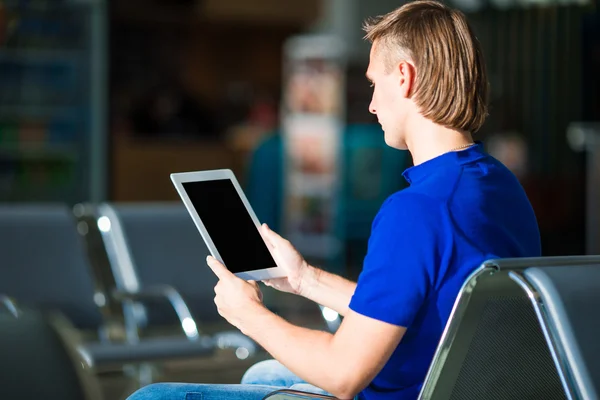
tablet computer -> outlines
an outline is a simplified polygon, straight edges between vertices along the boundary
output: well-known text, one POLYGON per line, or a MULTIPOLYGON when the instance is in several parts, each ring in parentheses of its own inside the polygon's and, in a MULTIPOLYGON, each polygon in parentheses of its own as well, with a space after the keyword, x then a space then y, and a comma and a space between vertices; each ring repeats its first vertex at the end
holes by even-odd
POLYGON ((178 173, 171 174, 171 179, 184 204, 213 257, 222 262, 226 268, 239 277, 246 280, 260 280, 286 276, 284 270, 277 266, 259 231, 260 224, 232 171, 227 169, 218 170, 178 173))

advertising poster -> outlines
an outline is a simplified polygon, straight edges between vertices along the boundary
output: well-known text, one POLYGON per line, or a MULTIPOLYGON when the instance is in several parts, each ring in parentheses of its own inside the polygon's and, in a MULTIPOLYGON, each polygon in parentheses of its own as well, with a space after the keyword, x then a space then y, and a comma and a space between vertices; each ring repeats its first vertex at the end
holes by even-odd
POLYGON ((338 214, 340 201, 339 191, 342 183, 341 137, 344 128, 345 114, 344 63, 341 43, 332 36, 296 36, 287 42, 285 49, 284 91, 281 117, 285 156, 283 223, 285 234, 306 258, 317 260, 324 266, 332 266, 340 261, 342 253, 338 214))

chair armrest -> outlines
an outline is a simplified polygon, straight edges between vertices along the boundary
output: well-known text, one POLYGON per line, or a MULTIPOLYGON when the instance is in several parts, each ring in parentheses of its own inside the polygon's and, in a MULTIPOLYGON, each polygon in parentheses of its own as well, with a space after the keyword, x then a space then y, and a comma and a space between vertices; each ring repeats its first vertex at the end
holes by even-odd
POLYGON ((16 302, 12 299, 7 296, 3 295, 0 295, 0 305, 1 305, 9 311, 14 317, 18 317, 20 313, 20 311, 16 304, 16 302))
POLYGON ((216 349, 211 339, 203 336, 200 340, 190 341, 182 337, 168 337, 164 338, 145 339, 135 343, 103 343, 97 342, 85 343, 77 347, 78 351, 88 362, 92 366, 100 370, 105 369, 112 370, 116 367, 120 367, 125 364, 163 361, 172 360, 201 358, 213 355, 216 349))
MULTIPOLYGON (((208 339, 205 337, 201 337, 196 324, 183 298, 173 287, 166 285, 146 288, 137 292, 114 291, 113 296, 115 300, 120 302, 131 301, 136 301, 143 302, 144 300, 167 299, 178 316, 181 326, 188 339, 196 341, 202 339, 208 339)), ((223 332, 219 332, 210 337, 210 341, 219 348, 224 349, 233 349, 238 358, 244 359, 255 354, 258 350, 255 342, 241 333, 236 331, 227 331, 223 332)))
POLYGON ((117 301, 122 303, 128 301, 132 301, 143 302, 147 300, 164 299, 168 301, 179 319, 182 330, 188 339, 193 340, 198 340, 200 336, 196 323, 191 314, 189 308, 182 297, 176 289, 167 285, 160 285, 147 288, 134 292, 129 292, 117 290, 112 293, 112 297, 117 301))
POLYGON ((286 400, 309 399, 322 399, 337 400, 335 397, 324 395, 305 392, 287 389, 281 389, 283 390, 278 390, 270 394, 263 398, 263 400, 286 400))
POLYGON ((231 349, 235 350, 235 355, 240 359, 245 359, 256 354, 258 350, 258 346, 255 341, 254 341, 247 336, 238 331, 222 331, 214 334, 211 338, 214 344, 221 349, 231 349))

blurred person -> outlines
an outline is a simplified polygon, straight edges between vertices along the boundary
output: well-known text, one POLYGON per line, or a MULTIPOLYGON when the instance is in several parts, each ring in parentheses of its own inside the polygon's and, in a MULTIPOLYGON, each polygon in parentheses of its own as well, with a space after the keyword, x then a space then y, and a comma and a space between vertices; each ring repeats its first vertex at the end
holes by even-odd
POLYGON ((527 177, 528 169, 528 147, 526 142, 522 136, 516 132, 502 132, 494 135, 486 140, 487 150, 489 154, 504 164, 521 182, 527 177))
POLYGON ((356 283, 309 265, 290 243, 264 225, 261 232, 277 263, 288 272, 288 277, 264 282, 276 289, 305 297, 338 312, 344 319, 335 334, 295 326, 264 308, 257 283, 238 279, 216 260, 210 257, 206 262, 220 279, 215 289, 215 302, 221 315, 267 350, 275 359, 256 364, 247 371, 239 385, 163 384, 150 385, 132 395, 131 399, 205 398, 258 399, 279 388, 303 389, 317 393, 326 392, 343 399, 413 399, 417 397, 460 288, 471 273, 486 259, 541 256, 539 229, 532 207, 516 177, 503 165, 485 152, 481 143, 474 142, 472 134, 479 130, 487 116, 488 83, 480 45, 462 13, 432 0, 417 0, 365 24, 366 37, 372 44, 367 76, 374 86, 369 110, 377 116, 389 146, 410 151, 415 165, 403 172, 409 187, 390 196, 382 206, 374 221, 362 273, 356 283))

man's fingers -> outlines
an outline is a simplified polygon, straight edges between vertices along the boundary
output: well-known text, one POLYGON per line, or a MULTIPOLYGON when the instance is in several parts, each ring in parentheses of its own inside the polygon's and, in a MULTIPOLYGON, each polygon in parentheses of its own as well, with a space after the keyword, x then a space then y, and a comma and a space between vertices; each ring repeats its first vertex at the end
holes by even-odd
POLYGON ((224 265, 213 257, 212 256, 208 256, 206 260, 208 265, 215 274, 219 279, 228 279, 234 276, 224 265))
POLYGON ((263 224, 263 231, 267 241, 274 247, 277 247, 286 241, 286 240, 275 232, 270 229, 267 224, 263 224))
POLYGON ((260 227, 259 231, 268 248, 271 250, 274 248, 274 244, 271 241, 268 234, 269 230, 267 224, 262 224, 261 229, 260 227))

